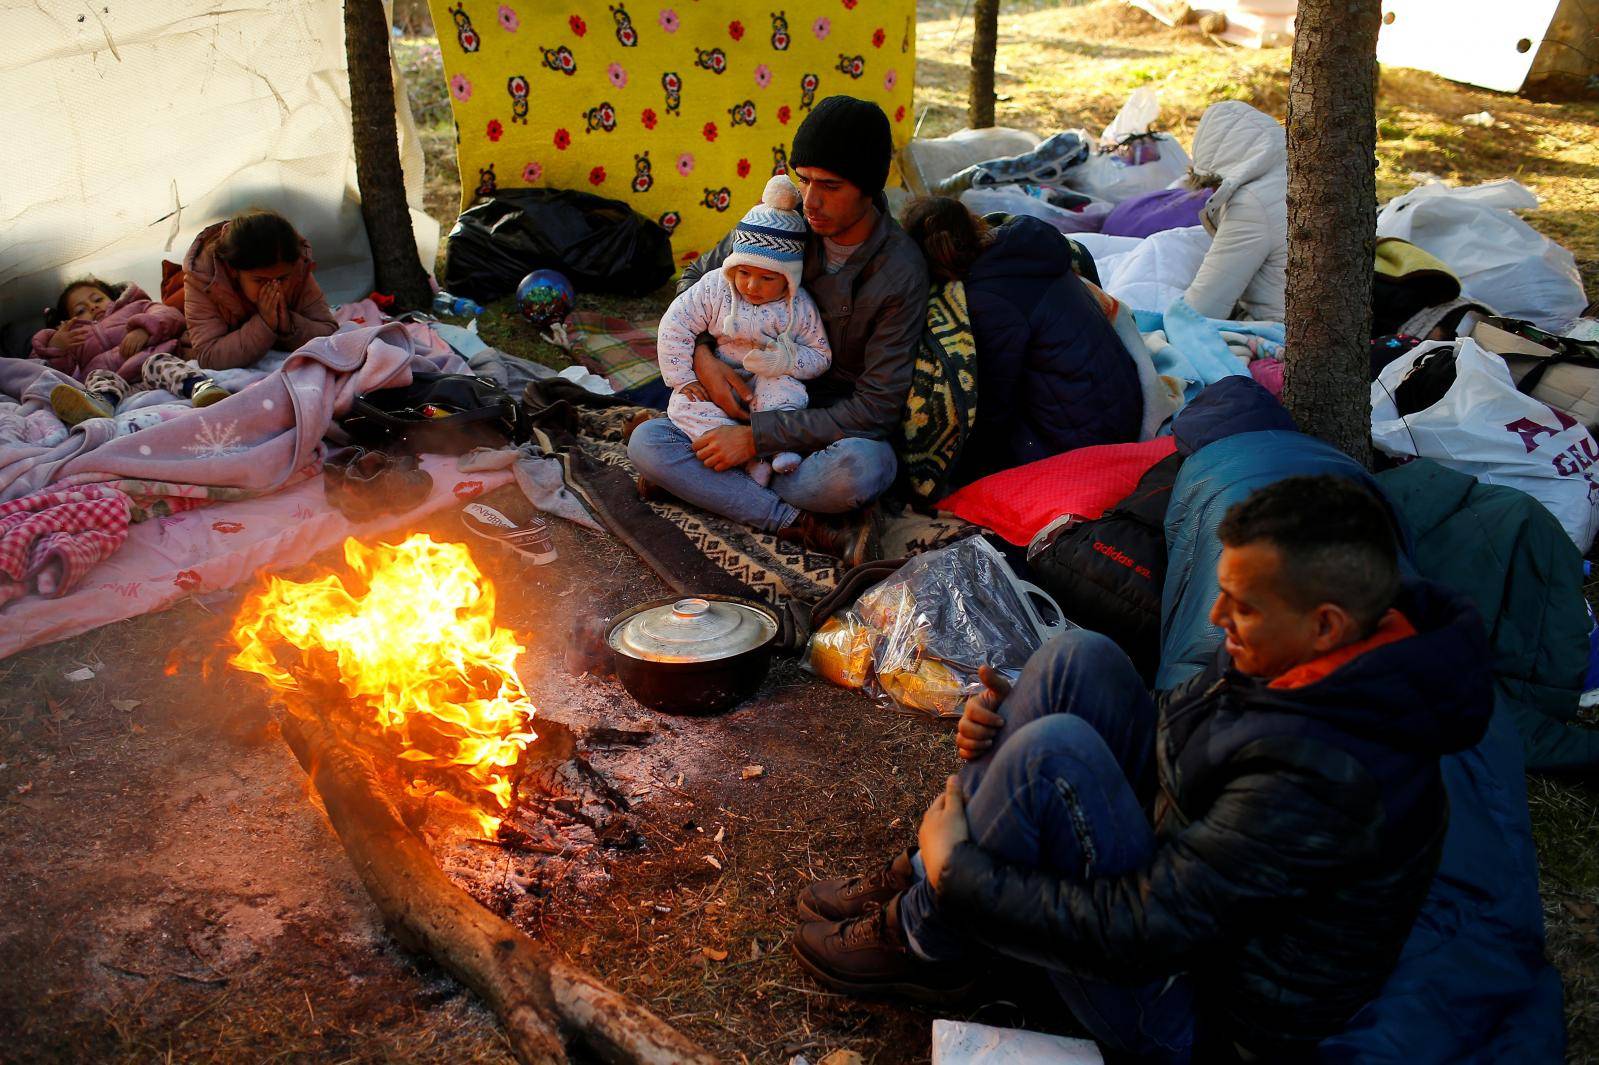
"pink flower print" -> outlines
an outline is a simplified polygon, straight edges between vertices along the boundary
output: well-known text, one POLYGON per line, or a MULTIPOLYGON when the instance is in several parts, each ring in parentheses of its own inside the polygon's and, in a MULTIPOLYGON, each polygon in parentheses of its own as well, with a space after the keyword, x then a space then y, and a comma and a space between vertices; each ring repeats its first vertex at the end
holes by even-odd
POLYGON ((892 92, 895 88, 897 84, 897 71, 890 69, 885 76, 883 84, 886 91, 892 92))
POLYGON ((829 19, 824 16, 819 16, 814 21, 812 27, 812 31, 817 40, 824 40, 829 36, 831 29, 831 23, 829 19))
POLYGON ((695 157, 690 153, 685 152, 679 155, 676 161, 676 169, 680 176, 686 177, 694 170, 695 164, 695 157))
POLYGON ((626 71, 619 63, 613 62, 607 66, 607 74, 610 81, 613 86, 619 89, 626 85, 628 78, 626 71))
POLYGON ((755 67, 754 74, 754 79, 758 87, 763 89, 767 87, 772 79, 772 73, 769 67, 765 64, 759 64, 755 67))
POLYGON ((486 134, 488 138, 491 142, 497 142, 501 137, 503 133, 503 129, 502 125, 498 119, 491 119, 487 125, 486 134))
POLYGON ((667 8, 660 11, 658 17, 658 23, 662 30, 668 33, 675 33, 679 27, 679 18, 674 9, 667 8))
POLYGON ((522 178, 525 183, 530 185, 538 183, 542 179, 543 173, 543 167, 537 162, 528 162, 524 167, 522 173, 522 178))
POLYGON ((473 87, 469 79, 463 74, 457 73, 450 80, 450 90, 453 97, 460 102, 466 102, 471 98, 473 87))
POLYGON ((503 4, 498 7, 498 21, 502 28, 509 32, 516 32, 520 25, 518 16, 512 8, 503 4))

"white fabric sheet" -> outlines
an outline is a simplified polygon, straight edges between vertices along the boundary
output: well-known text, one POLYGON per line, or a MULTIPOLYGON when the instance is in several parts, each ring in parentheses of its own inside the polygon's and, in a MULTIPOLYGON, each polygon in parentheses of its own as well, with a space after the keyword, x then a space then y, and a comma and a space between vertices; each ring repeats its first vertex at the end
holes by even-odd
MULTIPOLYGON (((0 182, 0 324, 35 314, 58 295, 62 283, 85 272, 159 291, 161 258, 180 261, 193 238, 206 225, 252 205, 279 209, 311 240, 317 260, 319 281, 334 302, 367 294, 373 285, 370 253, 359 208, 340 4, 319 0, 125 0, 118 2, 0 0, 0 126, 9 152, 0 182)), ((422 161, 419 141, 401 88, 397 93, 404 169, 419 249, 430 270, 438 244, 438 226, 422 212, 422 161)))

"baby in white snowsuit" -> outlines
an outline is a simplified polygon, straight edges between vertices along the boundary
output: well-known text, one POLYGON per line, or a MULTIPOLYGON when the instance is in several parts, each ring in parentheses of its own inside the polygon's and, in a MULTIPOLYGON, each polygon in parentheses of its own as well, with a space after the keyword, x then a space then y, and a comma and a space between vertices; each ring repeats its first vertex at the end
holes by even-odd
MULTIPOLYGON (((797 410, 808 406, 808 394, 802 381, 818 377, 830 367, 831 353, 816 303, 801 287, 805 231, 798 191, 784 174, 769 180, 760 204, 750 210, 734 230, 732 249, 717 272, 708 273, 674 300, 661 320, 658 335, 658 357, 664 382, 674 390, 667 409, 671 422, 693 441, 714 427, 738 424, 700 390, 693 366, 693 350, 701 332, 714 337, 718 356, 753 382, 752 411, 797 410)), ((780 452, 767 460, 757 457, 746 466, 746 472, 764 487, 774 474, 793 472, 803 459, 795 452, 780 452)))

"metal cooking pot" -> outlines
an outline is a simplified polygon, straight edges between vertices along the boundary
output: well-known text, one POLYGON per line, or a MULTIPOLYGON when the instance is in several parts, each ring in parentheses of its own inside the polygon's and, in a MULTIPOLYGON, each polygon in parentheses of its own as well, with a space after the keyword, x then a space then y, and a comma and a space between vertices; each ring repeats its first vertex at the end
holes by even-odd
POLYGON ((707 595, 653 601, 631 608, 613 619, 606 637, 618 677, 635 700, 653 709, 679 714, 708 714, 728 709, 753 695, 766 676, 779 626, 776 613, 763 604, 729 596, 707 595))

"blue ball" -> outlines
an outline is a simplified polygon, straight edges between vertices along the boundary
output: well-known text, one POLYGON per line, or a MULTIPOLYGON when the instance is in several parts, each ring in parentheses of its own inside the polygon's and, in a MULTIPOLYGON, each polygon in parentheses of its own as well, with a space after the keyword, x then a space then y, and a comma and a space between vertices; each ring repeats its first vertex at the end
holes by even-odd
POLYGON ((526 320, 538 328, 547 328, 565 319, 575 305, 575 291, 570 281, 558 271, 541 269, 528 274, 517 287, 516 298, 519 311, 526 320))

